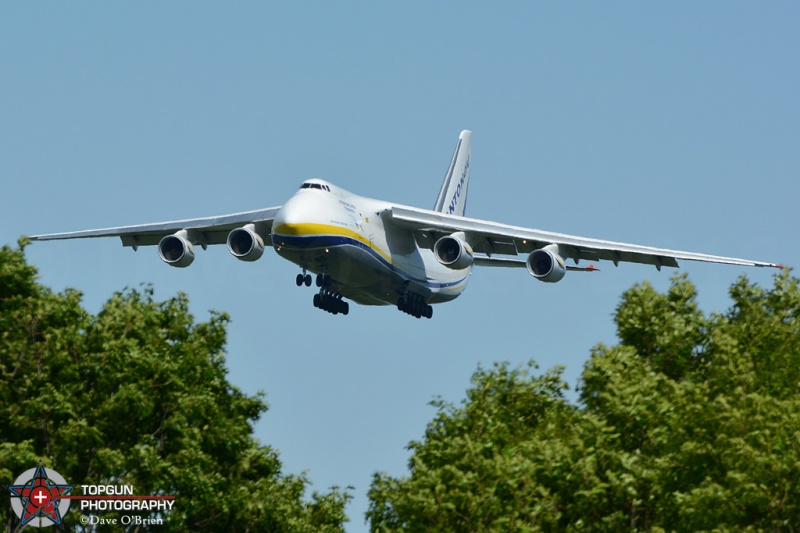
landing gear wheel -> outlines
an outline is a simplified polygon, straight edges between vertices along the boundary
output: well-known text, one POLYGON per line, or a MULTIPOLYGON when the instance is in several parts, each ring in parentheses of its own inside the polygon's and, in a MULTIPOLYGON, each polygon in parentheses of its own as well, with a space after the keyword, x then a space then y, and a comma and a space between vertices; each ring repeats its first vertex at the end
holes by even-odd
POLYGON ((312 278, 310 274, 306 274, 303 278, 303 280, 304 284, 308 287, 310 287, 312 283, 312 278))
POLYGON ((401 311, 417 318, 421 318, 424 317, 428 319, 432 318, 433 314, 432 306, 426 303, 422 296, 411 292, 407 292, 398 299, 397 308, 401 311))
POLYGON ((302 274, 298 274, 296 278, 296 284, 299 288, 304 282, 304 277, 302 274))
POLYGON ((342 299, 342 295, 328 289, 323 288, 319 293, 314 295, 313 300, 314 306, 332 314, 341 314, 345 315, 349 314, 349 304, 342 299))

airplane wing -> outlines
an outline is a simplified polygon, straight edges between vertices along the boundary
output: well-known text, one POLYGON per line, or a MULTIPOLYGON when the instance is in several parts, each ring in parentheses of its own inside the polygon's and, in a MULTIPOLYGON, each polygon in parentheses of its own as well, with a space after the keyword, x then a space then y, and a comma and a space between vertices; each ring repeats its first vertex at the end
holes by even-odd
POLYGON ((595 261, 602 260, 612 261, 615 265, 624 262, 654 265, 660 270, 662 266, 678 268, 678 260, 686 260, 748 266, 784 268, 780 264, 644 246, 568 235, 450 215, 433 211, 402 206, 394 206, 388 211, 389 219, 398 227, 444 235, 460 232, 464 233, 468 242, 479 255, 475 255, 475 264, 490 266, 525 267, 524 260, 496 256, 515 256, 519 254, 528 254, 537 249, 550 245, 557 245, 560 253, 566 259, 573 259, 576 265, 579 260, 595 261))
POLYGON ((203 246, 217 244, 225 244, 229 231, 247 224, 254 224, 256 230, 267 242, 271 233, 272 222, 280 206, 263 209, 219 216, 164 222, 62 233, 45 234, 32 236, 30 240, 53 240, 117 236, 121 238, 123 246, 129 246, 135 249, 139 246, 157 245, 162 238, 181 230, 186 230, 190 233, 195 244, 203 246))

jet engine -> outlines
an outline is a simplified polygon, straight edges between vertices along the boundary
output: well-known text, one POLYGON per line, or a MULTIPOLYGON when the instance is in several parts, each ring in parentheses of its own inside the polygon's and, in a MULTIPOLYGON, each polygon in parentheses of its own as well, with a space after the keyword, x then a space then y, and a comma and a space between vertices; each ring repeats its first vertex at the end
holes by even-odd
POLYGON ((567 270, 563 259, 553 250, 548 247, 535 250, 528 256, 526 263, 527 268, 530 274, 540 281, 551 283, 559 282, 564 276, 567 270))
POLYGON ((163 237, 158 244, 158 250, 160 258, 165 262, 171 266, 182 268, 189 266, 193 261, 195 257, 194 247, 187 237, 185 229, 174 234, 163 237))
POLYGON ((449 268, 455 270, 460 270, 470 267, 473 263, 473 252, 470 246, 463 239, 463 234, 454 234, 452 235, 443 237, 437 240, 433 248, 436 258, 440 263, 449 268))
POLYGON ((240 260, 245 261, 256 261, 261 257, 264 251, 264 242, 260 235, 256 232, 253 223, 246 226, 232 230, 227 237, 227 246, 230 253, 240 260))

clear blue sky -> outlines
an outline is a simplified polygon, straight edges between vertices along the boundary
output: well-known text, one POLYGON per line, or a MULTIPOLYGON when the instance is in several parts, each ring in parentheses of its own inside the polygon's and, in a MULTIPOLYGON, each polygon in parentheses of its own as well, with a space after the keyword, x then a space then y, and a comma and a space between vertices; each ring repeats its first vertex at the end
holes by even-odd
MULTIPOLYGON (((19 236, 221 214, 282 204, 308 177, 322 177, 356 193, 422 207, 432 207, 460 129, 474 131, 469 216, 536 228, 661 247, 797 264, 800 185, 800 5, 795 2, 546 3, 414 2, 288 3, 165 2, 5 2, 0 5, 0 243, 15 243, 19 236)), ((228 362, 230 380, 249 394, 264 389, 271 408, 254 429, 258 439, 279 449, 287 473, 307 470, 315 488, 354 485, 348 531, 361 532, 372 472, 407 473, 407 442, 420 438, 435 411, 427 403, 436 396, 459 402, 478 364, 535 359, 542 369, 564 364, 572 390, 594 344, 617 342, 611 316, 624 290, 645 279, 664 290, 672 273, 642 266, 600 263, 601 274, 570 274, 555 286, 538 283, 523 270, 476 269, 467 292, 454 303, 436 307, 434 320, 416 320, 391 308, 352 307, 349 317, 333 316, 311 307, 312 290, 294 286, 297 268, 270 252, 254 264, 237 263, 222 246, 202 253, 189 269, 172 269, 161 263, 154 248, 123 249, 117 239, 32 244, 27 256, 53 290, 76 287, 92 313, 116 290, 151 281, 160 299, 185 290, 199 321, 212 309, 230 312, 228 362)), ((699 287, 701 306, 709 312, 728 308, 727 288, 743 273, 764 285, 772 282, 767 270, 685 263, 683 269, 699 287)))

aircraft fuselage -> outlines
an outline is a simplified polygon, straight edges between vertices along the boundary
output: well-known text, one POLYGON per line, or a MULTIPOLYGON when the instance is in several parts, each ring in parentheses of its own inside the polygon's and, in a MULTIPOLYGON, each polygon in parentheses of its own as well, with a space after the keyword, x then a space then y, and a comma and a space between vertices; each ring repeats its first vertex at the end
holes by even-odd
POLYGON ((472 268, 453 270, 438 262, 432 250, 434 239, 424 232, 415 232, 394 227, 384 218, 394 204, 355 195, 322 180, 309 180, 276 214, 272 228, 272 243, 277 253, 307 271, 330 277, 337 293, 361 304, 372 305, 397 305, 399 299, 410 293, 418 297, 428 304, 446 302, 459 296, 465 290, 472 268))

